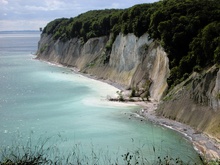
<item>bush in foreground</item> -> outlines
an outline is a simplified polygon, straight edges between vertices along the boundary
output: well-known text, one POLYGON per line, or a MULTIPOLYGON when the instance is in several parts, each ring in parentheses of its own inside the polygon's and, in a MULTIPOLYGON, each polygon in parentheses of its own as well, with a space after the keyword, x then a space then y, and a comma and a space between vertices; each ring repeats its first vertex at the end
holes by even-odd
MULTIPOLYGON (((121 155, 117 153, 115 158, 111 157, 109 152, 106 153, 101 150, 97 151, 95 150, 93 144, 91 147, 91 153, 84 153, 83 150, 82 145, 75 144, 70 152, 66 153, 68 154, 61 153, 61 151, 55 143, 51 145, 51 141, 54 141, 49 138, 44 140, 40 139, 37 143, 33 145, 32 139, 30 137, 25 144, 26 145, 22 145, 21 141, 17 141, 10 146, 4 146, 0 147, 0 165, 53 165, 55 164, 60 165, 64 164, 65 165, 98 165, 118 165, 122 164, 127 165, 175 165, 196 164, 191 162, 185 163, 178 158, 172 158, 168 156, 164 157, 157 157, 155 152, 155 148, 153 146, 153 150, 155 155, 155 160, 153 160, 153 163, 149 161, 144 157, 144 153, 139 149, 132 151, 127 151, 125 154, 121 155)), ((202 164, 211 165, 216 165, 220 163, 220 159, 216 161, 213 161, 204 163, 202 164)))

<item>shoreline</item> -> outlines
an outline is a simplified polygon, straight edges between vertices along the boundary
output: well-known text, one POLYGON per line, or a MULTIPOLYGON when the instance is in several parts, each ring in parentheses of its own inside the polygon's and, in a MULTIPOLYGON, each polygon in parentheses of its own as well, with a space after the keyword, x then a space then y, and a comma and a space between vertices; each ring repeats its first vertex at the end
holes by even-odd
MULTIPOLYGON (((147 120, 153 123, 173 130, 181 134, 182 134, 183 138, 185 138, 189 140, 192 144, 195 150, 201 157, 202 158, 209 161, 210 160, 219 160, 220 158, 220 142, 213 138, 201 132, 199 132, 194 129, 190 126, 161 116, 158 116, 156 113, 157 107, 160 103, 155 101, 149 100, 151 101, 136 101, 132 102, 126 101, 122 103, 131 104, 135 104, 143 108, 138 112, 136 112, 137 117, 141 117, 141 119, 146 120, 147 120)), ((95 76, 89 74, 83 73, 77 70, 73 70, 74 73, 82 75, 86 77, 106 83, 115 87, 123 92, 127 93, 126 87, 116 83, 109 81, 111 80, 106 80, 98 78, 95 76)))
POLYGON ((140 102, 136 103, 143 108, 138 112, 136 112, 139 116, 151 122, 162 126, 173 130, 183 135, 183 137, 189 140, 192 144, 194 148, 203 159, 208 160, 219 160, 220 158, 220 145, 219 141, 201 132, 199 132, 192 128, 191 126, 163 117, 156 114, 156 110, 159 103, 151 101, 149 102, 140 102))
MULTIPOLYGON (((141 119, 147 120, 153 123, 173 130, 183 135, 183 138, 185 138, 189 140, 192 144, 195 150, 203 159, 208 160, 219 160, 220 158, 220 142, 219 142, 215 139, 201 132, 199 132, 194 129, 190 126, 161 116, 156 115, 157 106, 159 105, 159 102, 156 102, 151 100, 147 102, 145 101, 136 101, 132 102, 126 101, 122 103, 131 104, 135 104, 143 108, 138 112, 136 112, 137 117, 141 117, 141 119)), ((113 86, 121 91, 126 93, 126 87, 116 83, 109 81, 111 80, 106 80, 102 79, 90 74, 82 73, 79 71, 72 68, 71 69, 74 73, 82 75, 86 77, 106 83, 113 86)))
MULTIPOLYGON (((195 150, 196 151, 197 151, 200 156, 206 160, 219 160, 220 158, 220 142, 219 142, 215 139, 203 133, 197 131, 188 125, 166 118, 157 115, 156 112, 157 107, 159 104, 159 102, 155 102, 151 100, 147 102, 143 101, 128 102, 130 101, 127 101, 122 103, 131 104, 135 104, 143 108, 138 112, 136 112, 136 117, 141 117, 141 119, 146 120, 147 120, 153 123, 173 130, 183 135, 183 138, 185 138, 189 140, 192 144, 195 150)), ((80 72, 77 68, 63 65, 46 61, 39 59, 37 59, 37 60, 45 62, 52 65, 56 65, 60 67, 65 67, 71 70, 73 73, 82 75, 83 76, 111 85, 116 88, 124 92, 126 92, 126 87, 116 83, 109 80, 102 79, 90 74, 80 72)))

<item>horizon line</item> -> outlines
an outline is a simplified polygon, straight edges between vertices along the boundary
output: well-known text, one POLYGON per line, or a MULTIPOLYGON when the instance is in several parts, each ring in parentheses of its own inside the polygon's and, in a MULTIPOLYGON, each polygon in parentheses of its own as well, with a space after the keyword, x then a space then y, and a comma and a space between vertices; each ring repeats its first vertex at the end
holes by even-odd
POLYGON ((40 33, 40 30, 0 30, 0 32, 23 32, 27 31, 25 32, 30 31, 37 31, 35 32, 39 31, 40 33))

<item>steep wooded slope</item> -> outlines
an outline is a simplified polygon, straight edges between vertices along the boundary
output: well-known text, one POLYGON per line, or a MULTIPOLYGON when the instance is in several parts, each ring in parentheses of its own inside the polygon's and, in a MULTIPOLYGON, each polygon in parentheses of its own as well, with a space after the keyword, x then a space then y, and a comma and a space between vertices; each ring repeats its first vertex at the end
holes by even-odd
MULTIPOLYGON (((73 38, 80 38, 82 43, 84 43, 89 39, 94 37, 109 36, 111 33, 111 38, 106 46, 107 52, 110 51, 113 43, 119 33, 127 34, 132 33, 139 37, 147 32, 152 40, 158 40, 169 56, 169 61, 171 72, 168 81, 169 87, 178 83, 186 79, 193 70, 198 71, 206 67, 214 64, 220 62, 220 40, 219 36, 220 32, 220 0, 164 0, 151 4, 147 4, 137 5, 127 9, 121 10, 96 10, 87 12, 76 17, 68 19, 64 18, 55 20, 51 22, 44 28, 43 33, 52 36, 54 40, 60 39, 61 40, 66 41, 73 38)), ((107 57, 104 62, 109 63, 109 58, 107 57)))

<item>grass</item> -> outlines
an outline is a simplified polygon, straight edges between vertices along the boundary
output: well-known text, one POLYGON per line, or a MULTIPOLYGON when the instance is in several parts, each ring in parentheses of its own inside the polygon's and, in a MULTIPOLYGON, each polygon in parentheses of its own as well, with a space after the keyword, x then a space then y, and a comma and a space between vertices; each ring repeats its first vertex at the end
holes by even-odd
MULTIPOLYGON (((24 144, 21 140, 17 140, 10 146, 4 146, 0 147, 0 165, 64 165, 122 165, 175 165, 196 164, 191 162, 185 163, 178 158, 173 158, 168 156, 164 157, 156 156, 155 148, 153 145, 152 149, 155 155, 155 160, 152 162, 148 161, 141 149, 141 148, 132 151, 128 151, 121 155, 119 153, 115 153, 115 157, 112 157, 112 155, 109 151, 105 152, 102 150, 96 150, 94 145, 89 146, 90 153, 84 153, 84 150, 81 144, 75 144, 69 152, 64 153, 58 148, 58 144, 63 141, 59 136, 58 136, 61 141, 56 139, 55 137, 45 139, 41 138, 36 142, 32 142, 31 136, 24 144), (51 142, 56 140, 56 143, 51 142)), ((207 162, 203 164, 210 165, 215 165, 219 164, 220 160, 215 161, 207 162)))
MULTIPOLYGON (((4 150, 2 157, 2 159, 0 162, 1 165, 51 165, 58 164, 81 165, 87 164, 96 165, 109 165, 117 165, 121 164, 128 165, 140 165, 151 164, 146 160, 148 159, 143 158, 141 154, 138 150, 134 152, 128 152, 122 155, 118 155, 120 156, 114 160, 111 157, 107 157, 110 155, 102 155, 93 151, 92 150, 91 155, 84 155, 82 154, 84 153, 79 150, 79 146, 75 146, 72 151, 66 156, 58 154, 60 152, 56 151, 58 153, 52 157, 54 158, 50 158, 52 154, 48 154, 53 151, 52 150, 51 148, 44 148, 43 146, 37 147, 33 150, 29 150, 29 148, 27 148, 23 146, 24 147, 18 148, 20 147, 10 148, 8 151, 4 150)), ((158 159, 155 163, 152 164, 159 165, 182 165, 184 164, 181 160, 177 159, 172 159, 168 157, 161 159, 159 156, 158 159)))

